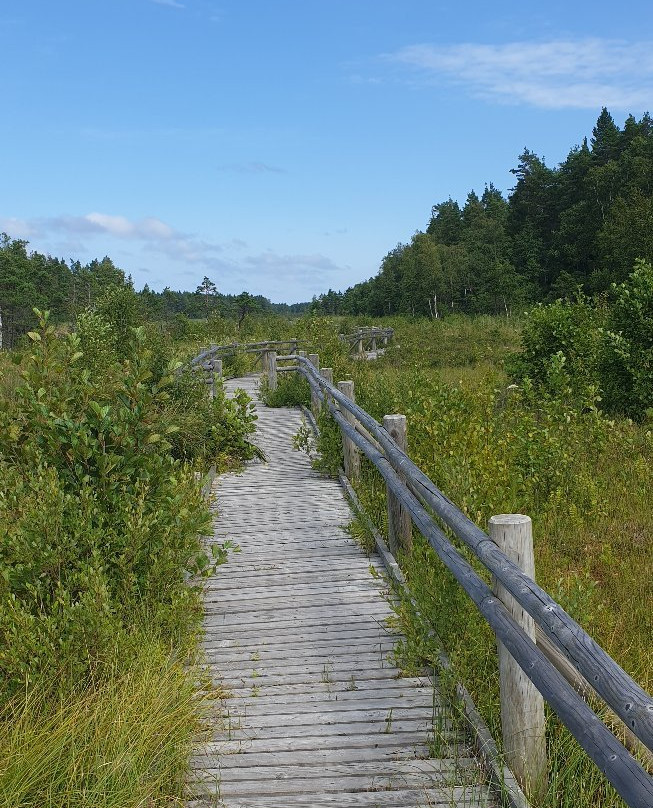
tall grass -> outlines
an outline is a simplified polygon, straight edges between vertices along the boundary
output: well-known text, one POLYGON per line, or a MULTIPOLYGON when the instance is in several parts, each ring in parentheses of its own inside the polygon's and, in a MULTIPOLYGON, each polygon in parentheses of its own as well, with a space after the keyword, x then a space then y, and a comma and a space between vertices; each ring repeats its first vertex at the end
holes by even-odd
POLYGON ((184 779, 193 735, 199 729, 200 711, 192 674, 160 644, 144 637, 139 654, 127 671, 118 668, 92 685, 76 691, 52 694, 52 682, 44 682, 15 696, 0 712, 0 804, 5 808, 117 808, 169 806, 183 797, 184 779))

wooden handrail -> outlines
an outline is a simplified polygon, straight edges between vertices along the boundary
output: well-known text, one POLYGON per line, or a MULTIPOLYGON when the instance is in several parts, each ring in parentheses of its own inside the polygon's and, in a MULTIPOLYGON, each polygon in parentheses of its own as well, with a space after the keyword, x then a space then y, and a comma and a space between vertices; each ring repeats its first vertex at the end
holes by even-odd
POLYGON ((565 655, 632 732, 646 747, 651 748, 653 739, 653 700, 553 599, 501 552, 486 534, 465 516, 399 448, 376 420, 321 377, 310 363, 299 356, 297 369, 307 378, 312 389, 326 404, 342 431, 373 463, 395 495, 410 512, 414 522, 477 606, 496 634, 570 731, 628 804, 634 808, 649 808, 653 803, 653 780, 582 699, 576 691, 515 622, 485 583, 459 553, 433 520, 427 508, 434 511, 474 553, 533 618, 540 629, 565 655), (364 429, 354 428, 344 416, 342 409, 354 416, 364 429), (374 439, 374 444, 363 434, 364 430, 374 439))
POLYGON ((307 358, 297 353, 298 339, 213 347, 194 358, 190 365, 197 366, 220 351, 255 350, 274 358, 269 371, 299 371, 309 382, 314 402, 325 404, 348 440, 364 453, 385 479, 388 489, 408 512, 415 524, 472 600, 500 640, 587 753, 631 808, 651 808, 653 804, 653 779, 597 716, 574 688, 516 622, 485 582, 458 551, 433 519, 434 512, 475 555, 534 620, 538 630, 591 685, 593 689, 612 709, 633 736, 653 751, 653 699, 539 586, 499 550, 490 537, 457 508, 411 460, 379 423, 320 373, 317 354, 307 358), (271 346, 293 345, 292 354, 277 357, 271 346), (278 369, 275 362, 280 359, 297 362, 278 369))

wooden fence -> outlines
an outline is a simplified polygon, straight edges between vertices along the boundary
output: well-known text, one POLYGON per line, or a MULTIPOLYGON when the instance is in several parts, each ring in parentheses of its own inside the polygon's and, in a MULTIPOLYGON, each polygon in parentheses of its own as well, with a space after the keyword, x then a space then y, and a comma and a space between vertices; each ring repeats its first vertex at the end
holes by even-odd
POLYGON ((394 332, 393 328, 361 327, 351 334, 340 334, 339 339, 343 342, 347 342, 350 348, 350 352, 356 355, 361 355, 368 351, 376 352, 381 345, 383 349, 388 346, 388 341, 394 336, 394 332))
POLYGON ((211 372, 217 353, 241 350, 260 353, 270 389, 277 388, 277 372, 300 372, 310 385, 313 412, 325 406, 342 431, 344 471, 350 480, 359 475, 359 456, 362 452, 384 478, 387 487, 389 544, 393 554, 410 551, 413 523, 424 536, 490 625, 499 643, 503 735, 506 759, 522 784, 533 794, 545 785, 544 715, 538 693, 547 702, 630 808, 653 808, 653 779, 582 698, 590 692, 603 700, 620 720, 629 746, 650 762, 653 751, 653 700, 533 579, 530 519, 521 515, 505 515, 491 518, 489 536, 456 507, 410 459, 406 451, 406 416, 386 415, 382 425, 355 403, 353 381, 342 381, 334 386, 331 368, 320 368, 319 355, 296 350, 297 340, 210 347, 191 362, 211 372), (494 591, 451 543, 434 516, 458 537, 493 576, 494 591), (291 348, 291 353, 279 355, 276 348, 291 348))
POLYGON ((492 518, 489 536, 456 507, 410 459, 405 450, 405 416, 386 416, 382 426, 354 402, 353 381, 343 381, 334 386, 330 368, 320 368, 318 355, 291 354, 278 357, 274 351, 268 352, 268 379, 276 385, 277 370, 298 371, 310 382, 313 410, 325 405, 342 431, 344 464, 348 478, 358 475, 358 452, 364 454, 385 479, 388 495, 389 542, 391 551, 410 550, 412 522, 424 536, 493 629, 499 643, 504 748, 516 776, 532 791, 541 787, 545 772, 543 715, 532 692, 517 679, 524 674, 631 808, 653 808, 653 778, 590 708, 574 685, 581 681, 603 700, 623 723, 628 740, 649 760, 653 747, 653 700, 533 579, 532 561, 523 569, 514 559, 522 557, 529 543, 530 519, 517 514, 492 518), (494 577, 496 592, 483 580, 447 537, 433 516, 450 528, 494 577), (277 361, 294 362, 277 369, 277 361), (518 664, 518 674, 510 668, 513 660, 518 664))

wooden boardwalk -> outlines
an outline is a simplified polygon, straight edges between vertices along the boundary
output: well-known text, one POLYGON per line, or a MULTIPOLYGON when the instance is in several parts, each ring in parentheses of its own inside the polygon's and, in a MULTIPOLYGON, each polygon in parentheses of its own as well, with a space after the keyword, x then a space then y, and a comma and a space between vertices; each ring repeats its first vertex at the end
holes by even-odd
MULTIPOLYGON (((310 808, 358 806, 362 808, 414 808, 432 806, 494 806, 471 753, 452 730, 428 678, 402 678, 390 655, 397 637, 386 623, 390 615, 380 561, 366 556, 344 530, 352 516, 338 483, 314 473, 306 456, 292 449, 292 437, 301 426, 301 414, 293 409, 268 409, 257 403, 258 425, 256 440, 268 462, 251 461, 242 473, 225 475, 216 482, 217 502, 216 537, 233 539, 242 547, 207 585, 204 647, 213 679, 227 690, 222 716, 208 741, 198 748, 193 760, 190 808, 310 808), (443 757, 429 757, 435 747, 443 757)), ((226 383, 229 390, 241 386, 256 400, 256 376, 226 383)))

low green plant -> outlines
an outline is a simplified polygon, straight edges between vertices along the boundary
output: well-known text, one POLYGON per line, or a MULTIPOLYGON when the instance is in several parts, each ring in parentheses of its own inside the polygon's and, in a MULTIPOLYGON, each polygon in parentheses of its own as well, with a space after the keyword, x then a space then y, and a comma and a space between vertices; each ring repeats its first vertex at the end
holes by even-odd
POLYGON ((260 391, 261 400, 269 407, 285 407, 310 406, 310 389, 307 381, 301 373, 297 372, 279 374, 276 390, 270 390, 267 377, 262 377, 260 391))

